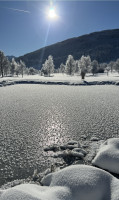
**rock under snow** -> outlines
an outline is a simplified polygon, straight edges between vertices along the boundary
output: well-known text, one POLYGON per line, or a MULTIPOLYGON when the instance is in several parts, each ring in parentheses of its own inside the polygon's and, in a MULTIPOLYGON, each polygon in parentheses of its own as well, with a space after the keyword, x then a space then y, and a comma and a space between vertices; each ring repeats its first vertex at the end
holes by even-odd
POLYGON ((59 150, 59 147, 55 144, 53 145, 44 147, 44 151, 54 151, 55 152, 59 150))
POLYGON ((72 140, 70 141, 66 144, 71 145, 80 144, 76 141, 72 140))
POLYGON ((119 138, 112 138, 110 139, 109 139, 103 143, 100 147, 98 152, 96 156, 93 160, 93 162, 92 160, 93 165, 97 166, 103 169, 105 169, 109 171, 114 173, 119 174, 119 138))
POLYGON ((71 151, 74 152, 81 153, 85 156, 87 154, 86 151, 80 148, 75 148, 71 151))
POLYGON ((57 172, 52 173, 48 175, 42 179, 42 182, 44 186, 40 186, 33 184, 24 184, 8 189, 0 191, 0 200, 104 200, 119 200, 119 180, 114 177, 107 172, 106 172, 102 170, 91 166, 81 165, 73 165, 57 172))
POLYGON ((93 136, 92 138, 91 136, 91 141, 97 141, 101 140, 97 137, 93 136))
POLYGON ((69 164, 71 164, 77 159, 75 158, 79 159, 83 159, 84 157, 84 155, 81 151, 79 152, 71 150, 65 150, 56 154, 54 154, 54 158, 59 158, 57 157, 62 158, 63 158, 66 163, 69 164))

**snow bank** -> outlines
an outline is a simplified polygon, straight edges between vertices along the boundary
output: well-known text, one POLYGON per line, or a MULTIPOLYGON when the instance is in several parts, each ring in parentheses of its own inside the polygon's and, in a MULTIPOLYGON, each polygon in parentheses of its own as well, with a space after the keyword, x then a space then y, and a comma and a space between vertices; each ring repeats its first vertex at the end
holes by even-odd
POLYGON ((74 165, 76 166, 71 166, 57 172, 48 175, 42 179, 42 182, 44 186, 41 186, 33 184, 24 184, 14 187, 14 188, 1 191, 0 195, 0 200, 96 200, 104 200, 102 199, 109 200, 119 200, 119 180, 114 177, 107 172, 106 172, 102 170, 91 166, 81 165, 74 165))
POLYGON ((106 141, 101 145, 99 150, 96 156, 93 161, 92 160, 93 165, 97 166, 103 169, 105 169, 111 172, 119 174, 119 138, 111 138, 106 141))

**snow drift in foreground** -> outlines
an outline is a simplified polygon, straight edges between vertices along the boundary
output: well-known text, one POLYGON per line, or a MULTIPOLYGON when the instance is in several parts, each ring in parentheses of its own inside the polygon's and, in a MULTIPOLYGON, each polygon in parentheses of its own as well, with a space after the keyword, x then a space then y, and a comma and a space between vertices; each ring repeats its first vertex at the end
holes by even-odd
POLYGON ((42 182, 44 186, 41 186, 33 184, 23 184, 15 187, 11 189, 4 190, 0 192, 1 195, 0 200, 96 200, 119 200, 119 180, 114 177, 107 172, 104 171, 100 169, 94 167, 82 165, 74 165, 48 175, 42 179, 42 182))
POLYGON ((109 171, 114 173, 119 174, 119 138, 111 138, 109 139, 102 144, 99 150, 99 151, 93 161, 92 160, 93 165, 95 165, 103 169, 105 169, 109 171))

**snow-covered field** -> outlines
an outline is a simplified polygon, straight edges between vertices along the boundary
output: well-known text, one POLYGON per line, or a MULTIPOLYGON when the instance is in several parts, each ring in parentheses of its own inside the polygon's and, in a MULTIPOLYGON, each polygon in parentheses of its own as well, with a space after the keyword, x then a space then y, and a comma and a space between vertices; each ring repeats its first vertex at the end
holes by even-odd
MULTIPOLYGON (((46 77, 38 75, 24 75, 23 79, 21 76, 17 77, 8 77, 0 78, 0 86, 5 85, 21 83, 37 83, 42 84, 40 83, 48 84, 52 83, 57 84, 80 84, 84 84, 81 79, 81 76, 77 75, 71 76, 65 75, 67 74, 63 74, 57 73, 59 74, 54 74, 50 76, 52 77, 46 77)), ((87 74, 85 78, 85 81, 91 84, 99 84, 103 82, 103 84, 107 84, 107 82, 114 84, 118 82, 119 82, 119 74, 115 72, 111 73, 109 73, 108 77, 106 73, 102 74, 97 74, 94 76, 91 74, 87 74)))
MULTIPOLYGON (((34 169, 37 169, 39 173, 60 159, 53 158, 53 152, 44 152, 44 147, 49 145, 56 144, 62 145, 71 140, 77 140, 85 150, 87 155, 84 159, 84 164, 90 164, 96 154, 97 148, 108 138, 119 138, 119 108, 118 104, 119 100, 119 87, 114 85, 95 85, 90 87, 86 86, 78 86, 80 87, 61 85, 24 84, 20 85, 12 85, 9 87, 0 87, 0 142, 0 185, 16 179, 27 178, 28 176, 33 174, 34 169)), ((21 185, 1 193, 0 200, 22 199, 27 200, 45 199, 47 197, 48 200, 76 200, 80 198, 88 200, 92 199, 107 200, 119 200, 119 180, 115 178, 111 175, 97 168, 89 167, 83 165, 76 168, 66 168, 66 171, 56 172, 56 177, 52 183, 50 176, 42 183, 53 187, 43 187, 35 185, 21 185), (64 177, 64 173, 70 174, 70 180, 67 178, 61 181, 59 177, 64 177), (78 182, 76 187, 72 188, 75 182, 78 182), (77 193, 75 189, 77 187, 81 194, 77 193), (73 175, 78 173, 77 178, 73 175), (90 194, 87 192, 91 190, 90 194), (87 196, 80 196, 84 194, 87 196)), ((108 154, 105 153, 113 150, 111 154, 118 169, 118 157, 119 142, 116 143, 112 141, 103 145, 100 149, 94 161, 93 161, 95 165, 100 166, 96 160, 97 159, 100 163, 107 159, 108 154), (106 146, 106 152, 102 153, 106 146), (114 155, 114 151, 116 151, 117 155, 114 155), (103 155, 101 159, 99 155, 103 155), (115 145, 111 146, 110 143, 115 145)), ((50 79, 54 81, 71 81, 81 81, 79 76, 75 77, 71 77, 59 74, 59 79, 55 77, 47 77, 35 76, 20 78, 10 78, 10 81, 18 80, 38 80, 38 79, 49 82, 50 79)), ((106 80, 106 76, 104 75, 98 77, 86 76, 86 81, 104 81, 110 81, 118 82, 118 75, 108 76, 106 80)), ((9 82, 9 78, 0 79, 1 83, 4 80, 9 82)), ((110 167, 113 173, 113 163, 110 167)), ((108 163, 113 162, 110 157, 108 163)), ((104 163, 101 167, 106 169, 104 163)))

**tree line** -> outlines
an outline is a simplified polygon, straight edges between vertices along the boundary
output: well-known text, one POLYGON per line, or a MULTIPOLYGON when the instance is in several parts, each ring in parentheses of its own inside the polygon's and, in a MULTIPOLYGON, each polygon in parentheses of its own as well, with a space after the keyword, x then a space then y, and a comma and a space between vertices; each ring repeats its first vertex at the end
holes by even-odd
POLYGON ((57 69, 56 70, 53 61, 53 56, 52 58, 51 54, 42 66, 41 71, 41 75, 44 74, 46 76, 51 76, 49 75, 55 72, 64 73, 71 75, 77 74, 81 75, 82 79, 84 79, 87 72, 88 73, 92 73, 94 76, 97 73, 102 73, 106 72, 108 76, 109 71, 113 72, 112 71, 114 70, 118 72, 119 74, 119 59, 115 60, 117 61, 112 61, 108 63, 98 63, 98 61, 96 60, 91 61, 91 60, 90 56, 86 56, 82 55, 82 57, 78 60, 74 60, 73 56, 71 55, 69 55, 67 59, 65 64, 61 63, 60 67, 57 69))
POLYGON ((17 63, 13 57, 11 63, 6 56, 5 57, 4 52, 0 51, 0 76, 4 77, 5 76, 12 76, 17 75, 15 76, 22 75, 22 78, 24 74, 34 75, 34 74, 38 73, 37 70, 32 67, 28 68, 26 67, 25 63, 21 60, 18 62, 17 63))
POLYGON ((14 76, 14 75, 19 76, 17 75, 21 74, 23 78, 23 74, 28 74, 32 75, 40 73, 45 76, 49 76, 54 73, 65 73, 69 75, 72 75, 77 74, 81 75, 82 79, 86 79, 85 78, 86 73, 91 73, 94 75, 97 73, 102 73, 106 72, 108 76, 109 71, 113 72, 112 71, 114 70, 118 72, 119 74, 119 59, 118 59, 115 61, 111 61, 108 63, 98 63, 98 61, 96 60, 91 61, 91 60, 90 56, 84 56, 83 54, 79 60, 75 60, 72 55, 69 55, 67 59, 65 64, 61 63, 60 67, 57 69, 56 70, 54 64, 53 60, 53 56, 49 55, 45 62, 42 65, 42 67, 40 71, 37 70, 32 67, 28 68, 26 67, 25 63, 21 60, 18 62, 17 63, 13 57, 11 63, 2 51, 0 51, 0 74, 2 77, 5 76, 9 75, 14 76))

